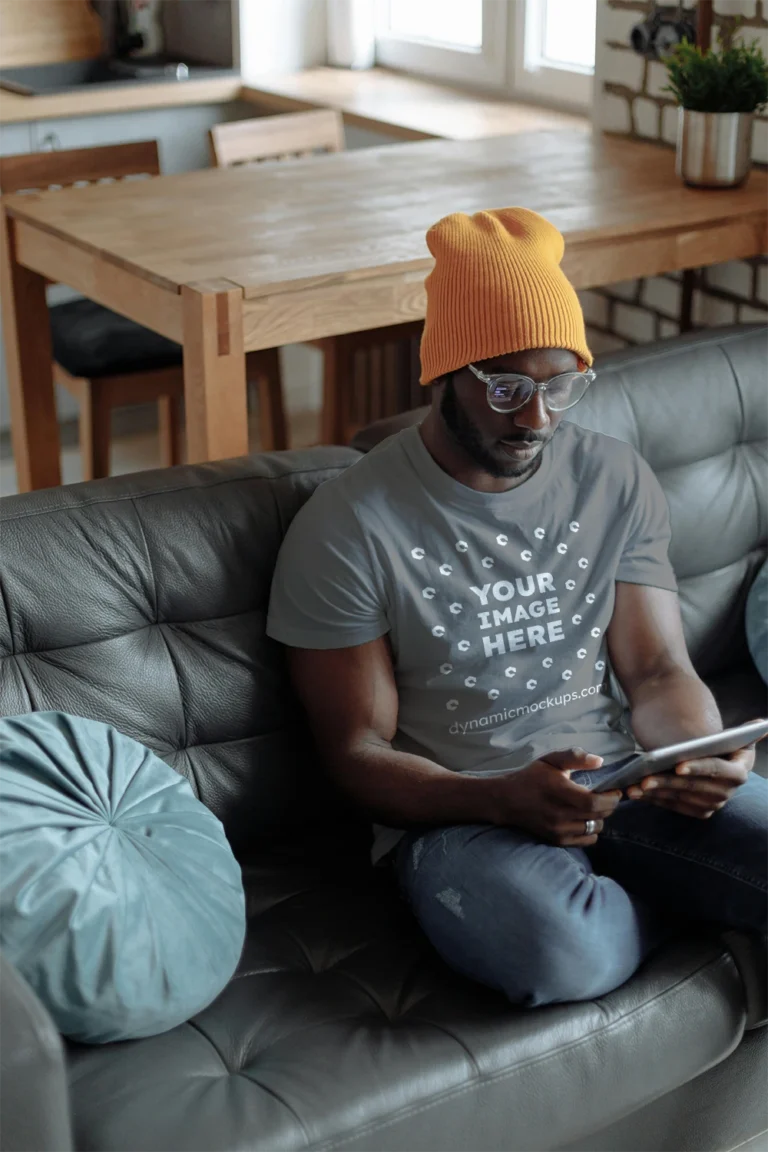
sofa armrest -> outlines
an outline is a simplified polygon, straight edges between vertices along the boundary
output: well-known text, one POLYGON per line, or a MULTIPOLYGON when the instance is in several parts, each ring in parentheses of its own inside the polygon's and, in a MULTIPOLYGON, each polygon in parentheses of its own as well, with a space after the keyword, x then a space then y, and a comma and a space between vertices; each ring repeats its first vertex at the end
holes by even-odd
POLYGON ((71 1152, 73 1146, 64 1053, 61 1038, 49 1014, 34 992, 9 960, 0 953, 0 1147, 6 1152, 71 1152))
POLYGON ((768 1024, 768 940, 765 935, 749 934, 734 930, 725 930, 720 936, 735 962, 744 986, 747 1011, 746 1030, 762 1027, 768 1024))

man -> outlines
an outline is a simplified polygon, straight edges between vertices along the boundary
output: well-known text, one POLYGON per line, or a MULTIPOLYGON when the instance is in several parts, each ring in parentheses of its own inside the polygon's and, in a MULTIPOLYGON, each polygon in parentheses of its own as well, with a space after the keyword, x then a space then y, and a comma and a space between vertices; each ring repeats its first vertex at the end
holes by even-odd
POLYGON ((647 780, 627 793, 594 794, 585 785, 638 748, 658 747, 723 730, 714 699, 694 671, 684 642, 673 571, 668 560, 669 516, 663 493, 646 462, 625 443, 562 421, 563 413, 580 399, 592 378, 580 304, 560 268, 564 240, 553 226, 532 211, 516 208, 444 218, 426 236, 436 265, 427 279, 427 316, 422 348, 422 383, 436 383, 426 421, 393 437, 313 494, 288 531, 275 571, 268 633, 288 646, 291 674, 332 777, 379 822, 373 856, 393 862, 401 887, 427 936, 450 966, 526 1005, 592 998, 624 982, 682 914, 764 932, 766 919, 766 781, 751 775, 755 749, 678 766, 676 774, 647 780), (629 715, 607 692, 608 661, 629 700, 629 715))

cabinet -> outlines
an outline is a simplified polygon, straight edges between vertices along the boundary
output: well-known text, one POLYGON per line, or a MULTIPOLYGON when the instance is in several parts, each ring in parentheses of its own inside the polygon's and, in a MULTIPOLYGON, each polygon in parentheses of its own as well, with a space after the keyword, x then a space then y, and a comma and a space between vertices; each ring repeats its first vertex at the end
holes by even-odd
POLYGON ((159 142, 161 170, 168 174, 209 167, 210 161, 207 133, 214 124, 227 120, 245 118, 253 115, 253 107, 239 102, 224 104, 151 109, 95 116, 35 121, 31 125, 31 147, 33 151, 49 148, 63 149, 87 147, 154 139, 159 142))
POLYGON ((345 132, 346 146, 348 150, 354 150, 362 148, 375 147, 390 144, 396 144, 404 142, 399 138, 388 133, 384 130, 377 130, 350 125, 345 125, 345 132))
POLYGON ((0 156, 13 155, 21 153, 26 153, 32 150, 31 141, 31 132, 32 126, 29 122, 19 124, 0 124, 0 156))

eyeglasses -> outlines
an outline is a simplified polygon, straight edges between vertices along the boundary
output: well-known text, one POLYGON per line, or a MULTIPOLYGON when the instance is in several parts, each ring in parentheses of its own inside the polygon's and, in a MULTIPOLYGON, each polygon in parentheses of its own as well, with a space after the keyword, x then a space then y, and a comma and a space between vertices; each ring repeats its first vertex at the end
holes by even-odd
POLYGON ((470 363, 469 370, 487 387, 487 402, 494 411, 505 413, 514 412, 525 406, 537 392, 543 392, 546 407, 552 411, 562 411, 575 405, 584 395, 588 387, 596 377, 596 373, 589 368, 584 372, 568 372, 556 375, 546 382, 538 384, 527 376, 516 374, 486 374, 470 363))

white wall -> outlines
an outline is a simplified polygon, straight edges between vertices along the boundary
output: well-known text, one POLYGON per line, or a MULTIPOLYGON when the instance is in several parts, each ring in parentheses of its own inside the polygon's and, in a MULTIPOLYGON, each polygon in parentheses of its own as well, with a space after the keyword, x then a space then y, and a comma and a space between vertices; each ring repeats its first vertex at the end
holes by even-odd
POLYGON ((240 0, 240 46, 241 72, 246 83, 260 76, 279 73, 287 73, 326 63, 326 0, 240 0))

